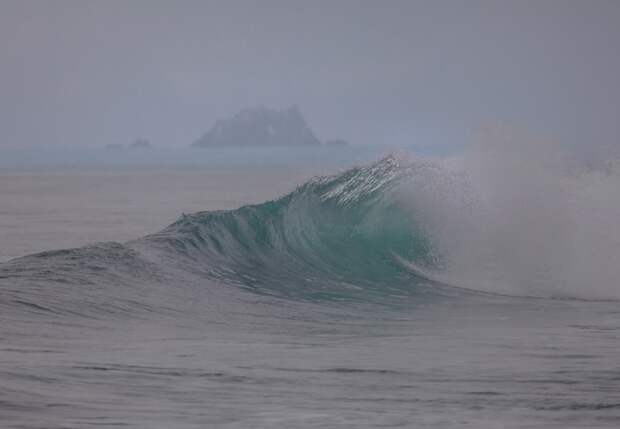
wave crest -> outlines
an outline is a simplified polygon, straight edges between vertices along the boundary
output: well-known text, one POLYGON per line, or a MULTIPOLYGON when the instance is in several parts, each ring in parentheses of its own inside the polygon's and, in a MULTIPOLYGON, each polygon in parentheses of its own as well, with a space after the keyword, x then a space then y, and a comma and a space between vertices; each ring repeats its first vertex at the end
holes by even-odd
POLYGON ((343 297, 353 291, 406 293, 422 286, 421 277, 402 264, 402 260, 411 261, 420 266, 435 267, 440 262, 430 239, 421 222, 417 222, 415 213, 398 199, 401 189, 414 178, 428 173, 435 168, 430 164, 404 164, 391 155, 370 166, 354 168, 338 175, 313 179, 282 198, 257 205, 246 206, 232 211, 202 212, 184 216, 166 229, 141 240, 150 247, 190 259, 193 267, 214 278, 263 292, 310 297, 331 296, 343 297))

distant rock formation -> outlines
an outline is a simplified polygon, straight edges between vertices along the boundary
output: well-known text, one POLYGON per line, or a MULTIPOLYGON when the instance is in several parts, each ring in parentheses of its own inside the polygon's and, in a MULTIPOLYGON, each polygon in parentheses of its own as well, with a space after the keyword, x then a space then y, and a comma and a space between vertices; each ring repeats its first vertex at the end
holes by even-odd
POLYGON ((217 121, 209 131, 192 144, 197 147, 250 146, 287 146, 291 147, 310 146, 319 146, 321 143, 306 123, 298 107, 294 106, 284 110, 275 110, 262 107, 251 109, 244 109, 231 118, 217 121))
POLYGON ((349 145, 349 144, 346 140, 342 139, 332 139, 334 140, 329 140, 325 141, 325 145, 329 147, 345 147, 349 145))
POLYGON ((139 138, 132 142, 130 146, 131 148, 148 149, 152 148, 152 146, 149 140, 141 138, 139 138))

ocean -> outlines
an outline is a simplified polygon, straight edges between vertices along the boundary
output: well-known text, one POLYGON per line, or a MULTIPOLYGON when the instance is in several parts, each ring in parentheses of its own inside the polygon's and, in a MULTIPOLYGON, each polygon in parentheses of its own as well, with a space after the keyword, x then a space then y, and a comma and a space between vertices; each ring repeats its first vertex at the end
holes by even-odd
POLYGON ((477 169, 467 179, 449 163, 403 156, 365 156, 343 161, 263 162, 174 167, 169 164, 52 169, 40 167, 0 172, 0 428, 35 429, 108 427, 149 428, 617 428, 620 424, 620 320, 618 274, 618 182, 614 171, 547 175, 550 166, 516 162, 477 169))

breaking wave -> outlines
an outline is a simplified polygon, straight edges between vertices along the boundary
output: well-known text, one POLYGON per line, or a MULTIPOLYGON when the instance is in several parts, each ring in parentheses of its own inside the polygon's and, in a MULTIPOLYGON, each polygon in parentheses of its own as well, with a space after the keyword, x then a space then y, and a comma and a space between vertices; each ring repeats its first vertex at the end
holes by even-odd
POLYGON ((405 265, 403 260, 430 269, 439 268, 441 261, 423 224, 416 221, 416 214, 400 201, 399 194, 412 179, 432 174, 437 168, 430 164, 401 165, 394 157, 388 157, 371 166, 354 168, 336 176, 316 178, 301 186, 293 192, 279 199, 230 211, 204 212, 186 215, 164 230, 135 242, 134 246, 167 255, 168 260, 182 258, 187 266, 211 278, 259 291, 287 296, 320 297, 343 297, 347 292, 360 290, 382 294, 412 292, 424 277, 405 265))
MULTIPOLYGON (((410 161, 390 156, 371 165, 353 168, 335 176, 314 178, 282 198, 229 211, 211 211, 185 215, 160 232, 126 243, 101 243, 83 248, 46 252, 12 260, 0 266, 0 305, 15 306, 45 313, 72 313, 92 316, 107 312, 163 311, 179 311, 197 290, 226 286, 279 297, 315 301, 374 300, 443 295, 463 295, 474 291, 543 297, 618 298, 617 265, 608 264, 619 253, 614 232, 592 238, 587 235, 589 224, 577 215, 568 223, 564 215, 572 212, 566 201, 583 203, 581 193, 593 199, 595 195, 583 183, 594 182, 601 189, 600 176, 559 181, 542 180, 530 170, 530 179, 511 189, 509 168, 502 168, 499 183, 502 193, 482 192, 475 177, 430 161, 410 161), (558 190, 583 189, 579 195, 571 199, 558 190), (570 240, 582 238, 579 246, 570 240)), ((598 210, 598 224, 615 226, 614 211, 593 205, 590 212, 598 210)), ((482 181, 489 188, 489 176, 482 181)))

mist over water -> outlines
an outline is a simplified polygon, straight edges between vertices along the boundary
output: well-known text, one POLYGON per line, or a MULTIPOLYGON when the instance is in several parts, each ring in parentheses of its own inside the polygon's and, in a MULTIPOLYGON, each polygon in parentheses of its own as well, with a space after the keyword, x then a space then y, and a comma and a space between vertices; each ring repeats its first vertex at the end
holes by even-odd
POLYGON ((613 159, 598 167, 586 166, 560 145, 551 141, 537 140, 510 132, 496 129, 487 132, 465 153, 457 157, 436 161, 437 168, 432 175, 416 179, 411 185, 402 189, 402 200, 420 217, 436 246, 442 263, 431 271, 436 279, 458 286, 492 292, 532 296, 575 297, 590 299, 619 299, 620 291, 617 280, 620 274, 620 234, 617 222, 620 217, 620 163, 613 159))

